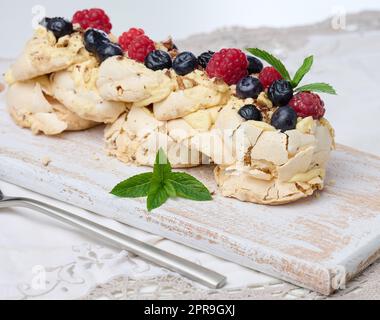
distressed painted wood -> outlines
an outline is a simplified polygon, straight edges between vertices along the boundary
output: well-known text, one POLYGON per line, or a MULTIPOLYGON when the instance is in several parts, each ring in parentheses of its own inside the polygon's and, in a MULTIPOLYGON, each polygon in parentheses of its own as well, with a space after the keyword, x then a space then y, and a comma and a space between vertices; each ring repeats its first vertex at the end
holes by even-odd
MULTIPOLYGON (((280 207, 270 207, 240 202, 236 200, 223 198, 216 194, 214 201, 207 203, 192 202, 184 200, 170 200, 165 206, 151 214, 146 213, 144 199, 129 200, 117 199, 108 193, 117 182, 132 175, 150 170, 146 168, 130 167, 106 155, 103 149, 102 127, 79 133, 70 133, 57 137, 33 136, 30 131, 18 128, 4 110, 4 102, 0 103, 0 179, 4 180, 62 201, 69 203, 132 226, 170 239, 276 277, 327 295, 338 289, 373 262, 380 256, 380 158, 342 146, 334 153, 328 173, 328 186, 321 195, 301 202, 280 207), (48 159, 52 161, 47 167, 43 164, 48 159)), ((211 166, 188 170, 207 184, 211 190, 216 190, 211 166)))

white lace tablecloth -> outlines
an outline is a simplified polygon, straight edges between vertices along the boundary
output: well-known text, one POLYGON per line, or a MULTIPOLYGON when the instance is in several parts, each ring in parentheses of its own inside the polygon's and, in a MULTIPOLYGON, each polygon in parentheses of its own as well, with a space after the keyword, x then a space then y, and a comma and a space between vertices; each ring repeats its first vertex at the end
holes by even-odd
MULTIPOLYGON (((111 247, 96 239, 81 232, 76 229, 26 209, 0 209, 0 299, 183 299, 324 299, 325 297, 212 256, 98 216, 85 211, 33 193, 0 181, 0 188, 6 195, 29 196, 56 205, 82 216, 92 219, 117 230, 217 271, 229 277, 227 286, 221 290, 209 290, 204 287, 119 249, 111 247)), ((380 263, 370 268, 366 273, 350 284, 347 289, 330 298, 380 298, 380 263)))
MULTIPOLYGON (((102 242, 84 234, 74 228, 55 221, 38 213, 23 208, 21 209, 4 209, 0 211, 1 220, 0 227, 0 298, 23 299, 27 298, 68 299, 82 298, 88 294, 97 286, 121 277, 135 281, 142 281, 155 282, 159 287, 162 279, 173 279, 184 281, 175 274, 171 273, 164 269, 146 262, 128 253, 106 245, 102 242)), ((228 276, 228 288, 232 289, 250 284, 259 285, 280 283, 278 281, 230 263, 180 245, 87 212, 33 193, 0 181, 0 188, 6 195, 29 196, 61 207, 82 216, 90 218, 112 228, 163 249, 194 261, 228 276)), ((204 287, 190 284, 198 290, 205 291, 204 287)))

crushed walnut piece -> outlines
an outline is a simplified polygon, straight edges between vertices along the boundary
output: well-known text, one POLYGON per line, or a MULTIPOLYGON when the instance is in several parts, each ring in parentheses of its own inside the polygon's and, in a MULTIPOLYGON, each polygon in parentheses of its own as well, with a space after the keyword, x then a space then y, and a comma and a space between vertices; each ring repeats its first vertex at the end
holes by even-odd
POLYGON ((50 164, 52 160, 48 157, 47 156, 42 159, 42 164, 46 167, 50 165, 48 164, 50 164))
POLYGON ((182 90, 186 89, 186 87, 184 83, 183 78, 179 76, 177 76, 176 79, 178 86, 179 89, 182 90))
POLYGON ((176 46, 173 42, 172 38, 169 38, 169 39, 161 43, 161 44, 168 52, 173 59, 177 56, 179 52, 177 47, 176 46))
POLYGON ((175 44, 174 46, 173 40, 170 36, 167 40, 162 42, 162 45, 169 51, 176 49, 175 44))
POLYGON ((263 121, 267 123, 270 123, 274 109, 273 103, 270 101, 266 93, 264 92, 262 92, 257 99, 256 98, 255 104, 257 107, 261 112, 263 116, 263 121))

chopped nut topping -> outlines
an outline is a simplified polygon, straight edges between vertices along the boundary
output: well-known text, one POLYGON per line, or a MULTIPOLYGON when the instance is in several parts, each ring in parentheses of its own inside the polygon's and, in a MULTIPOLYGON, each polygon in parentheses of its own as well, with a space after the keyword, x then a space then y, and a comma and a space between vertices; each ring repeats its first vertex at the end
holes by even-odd
POLYGON ((177 76, 176 78, 179 89, 182 90, 186 89, 186 86, 185 85, 182 77, 177 76))
POLYGON ((51 159, 49 157, 45 157, 42 159, 42 163, 45 167, 49 166, 50 162, 51 164, 51 159))

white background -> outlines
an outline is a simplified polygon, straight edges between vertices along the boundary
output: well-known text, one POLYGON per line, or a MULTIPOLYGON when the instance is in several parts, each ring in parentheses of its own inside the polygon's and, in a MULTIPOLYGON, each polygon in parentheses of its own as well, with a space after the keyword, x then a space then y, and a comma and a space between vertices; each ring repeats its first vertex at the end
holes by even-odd
POLYGON ((17 55, 32 32, 33 7, 37 5, 45 7, 47 16, 58 16, 71 17, 77 9, 96 7, 103 7, 110 14, 114 27, 113 32, 117 35, 133 26, 142 27, 154 40, 160 40, 171 34, 175 39, 182 39, 191 34, 211 31, 226 26, 243 26, 248 27, 273 26, 277 27, 313 23, 324 19, 343 9, 349 12, 355 12, 372 9, 380 9, 380 1, 372 0, 317 0, 313 1, 297 0, 278 1, 274 0, 105 0, 59 0, 14 0, 8 1, 0 0, 0 57, 13 57, 17 55))

